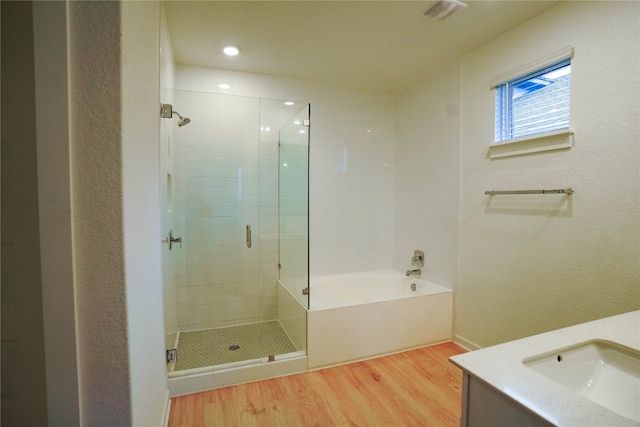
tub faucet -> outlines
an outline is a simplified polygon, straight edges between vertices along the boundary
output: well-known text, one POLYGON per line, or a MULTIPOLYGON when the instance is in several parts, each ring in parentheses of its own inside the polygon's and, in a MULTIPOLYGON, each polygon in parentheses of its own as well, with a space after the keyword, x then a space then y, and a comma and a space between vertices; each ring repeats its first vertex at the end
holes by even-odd
POLYGON ((406 276, 419 276, 421 273, 421 269, 418 268, 416 269, 407 270, 406 272, 406 276))

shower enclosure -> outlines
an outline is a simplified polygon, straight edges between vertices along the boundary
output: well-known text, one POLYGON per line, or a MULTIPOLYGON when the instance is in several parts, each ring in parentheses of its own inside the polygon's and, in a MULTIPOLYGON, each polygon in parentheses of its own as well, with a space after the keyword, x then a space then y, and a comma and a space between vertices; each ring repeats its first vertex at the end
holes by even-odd
POLYGON ((162 207, 165 232, 163 255, 166 342, 169 377, 177 377, 205 372, 216 372, 306 356, 306 316, 301 314, 308 305, 308 181, 309 105, 305 103, 176 90, 164 90, 162 102, 171 105, 191 121, 178 126, 178 118, 161 120, 162 207))

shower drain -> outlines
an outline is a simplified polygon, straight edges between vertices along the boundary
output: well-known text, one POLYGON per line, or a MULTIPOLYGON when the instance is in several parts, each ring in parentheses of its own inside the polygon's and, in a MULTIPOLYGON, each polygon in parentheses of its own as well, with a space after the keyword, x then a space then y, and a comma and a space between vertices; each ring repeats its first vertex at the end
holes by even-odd
POLYGON ((234 351, 240 349, 240 346, 236 344, 229 346, 229 350, 234 351))

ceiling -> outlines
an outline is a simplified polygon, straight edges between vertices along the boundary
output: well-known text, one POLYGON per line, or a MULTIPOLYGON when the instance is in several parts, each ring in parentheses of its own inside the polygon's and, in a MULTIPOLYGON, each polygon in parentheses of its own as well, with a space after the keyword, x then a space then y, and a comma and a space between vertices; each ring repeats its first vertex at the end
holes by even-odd
POLYGON ((396 92, 423 78, 438 65, 461 55, 544 11, 558 2, 538 0, 467 1, 468 7, 443 21, 425 17, 422 12, 433 4, 434 0, 420 1, 346 1, 265 1, 164 1, 176 62, 180 64, 296 78, 331 83, 352 88, 384 92, 396 92), (226 44, 240 45, 242 52, 238 57, 226 57, 220 50, 226 44))

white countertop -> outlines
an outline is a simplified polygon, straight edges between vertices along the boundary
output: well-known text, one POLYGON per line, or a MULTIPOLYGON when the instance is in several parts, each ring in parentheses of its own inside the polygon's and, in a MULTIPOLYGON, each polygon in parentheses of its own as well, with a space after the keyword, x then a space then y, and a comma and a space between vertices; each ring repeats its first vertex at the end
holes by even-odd
POLYGON ((608 340, 640 351, 640 310, 627 313, 597 320, 537 335, 451 357, 451 361, 463 370, 482 380, 552 423, 559 426, 595 426, 599 427, 612 426, 640 426, 638 422, 621 416, 570 390, 526 366, 522 363, 523 359, 560 349, 594 339, 608 340))

